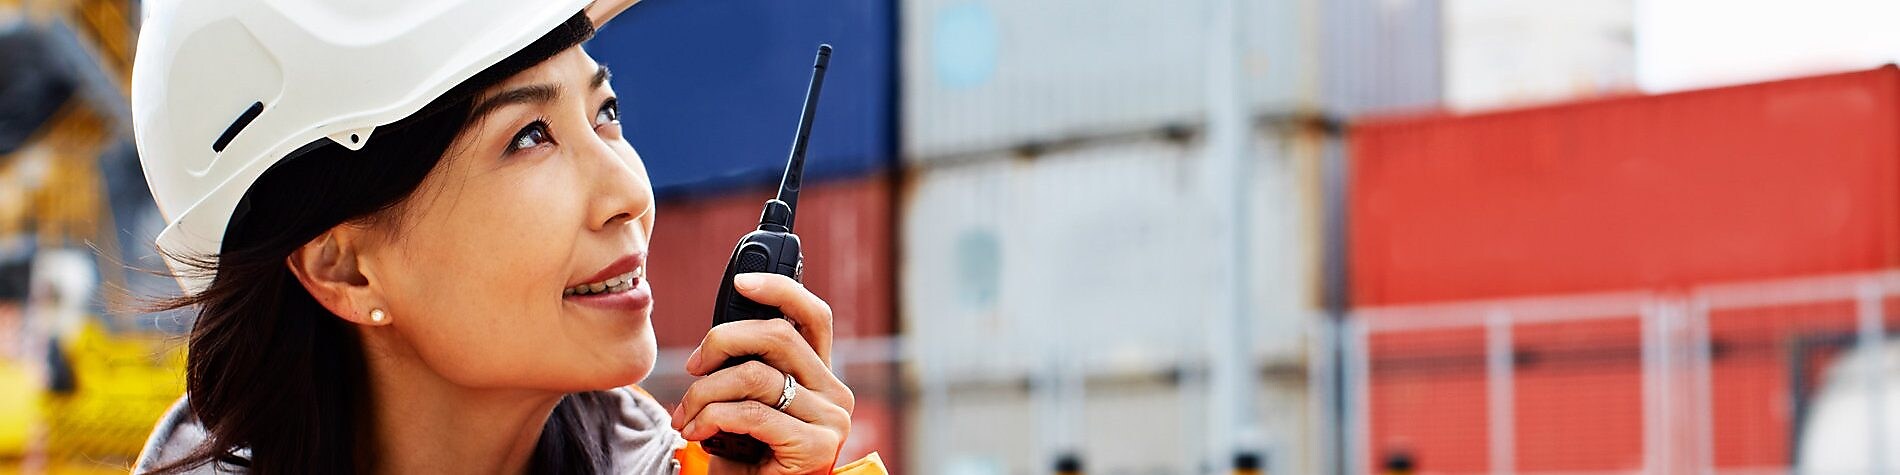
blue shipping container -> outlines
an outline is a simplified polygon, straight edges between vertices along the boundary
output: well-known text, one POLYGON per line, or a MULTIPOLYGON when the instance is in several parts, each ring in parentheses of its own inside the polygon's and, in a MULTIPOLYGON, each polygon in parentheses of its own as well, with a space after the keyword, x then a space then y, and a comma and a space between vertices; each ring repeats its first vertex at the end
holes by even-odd
POLYGON ((895 154, 894 2, 875 0, 834 0, 791 2, 775 0, 647 0, 631 8, 602 29, 586 47, 592 56, 615 71, 614 87, 622 100, 626 135, 643 157, 657 191, 661 196, 710 192, 776 181, 782 172, 796 126, 817 45, 829 42, 835 49, 812 135, 806 173, 810 179, 851 176, 888 168, 895 154))

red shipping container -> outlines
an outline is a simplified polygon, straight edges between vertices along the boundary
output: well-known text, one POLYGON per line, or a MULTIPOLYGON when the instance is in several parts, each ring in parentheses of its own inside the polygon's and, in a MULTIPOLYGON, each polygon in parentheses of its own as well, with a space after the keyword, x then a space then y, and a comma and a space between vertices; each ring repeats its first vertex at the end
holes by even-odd
MULTIPOLYGON (((1900 268, 1900 70, 1890 66, 1875 70, 1665 95, 1617 98, 1463 117, 1434 116, 1375 120, 1353 129, 1349 267, 1353 305, 1364 307, 1630 289, 1678 289, 1705 283, 1900 268)), ((1643 468, 1642 386, 1638 322, 1632 318, 1513 326, 1515 470, 1627 470, 1643 468)), ((1395 449, 1413 452, 1424 470, 1478 471, 1487 468, 1482 329, 1384 334, 1372 340, 1371 456, 1395 449)), ((1774 467, 1789 463, 1794 408, 1789 398, 1789 342, 1801 337, 1851 331, 1852 308, 1838 306, 1809 309, 1777 309, 1756 317, 1719 312, 1711 316, 1711 334, 1722 349, 1712 362, 1713 461, 1717 467, 1774 467)), ((1815 354, 1813 366, 1820 367, 1834 355, 1815 354)))
MULTIPOLYGON (((806 261, 804 283, 833 307, 836 339, 890 335, 893 330, 893 269, 892 186, 888 175, 876 174, 864 177, 807 184, 801 192, 795 231, 800 237, 806 261)), ((657 205, 655 231, 650 247, 649 277, 655 296, 654 324, 660 347, 697 347, 711 324, 712 310, 722 275, 735 243, 745 233, 756 229, 764 201, 773 197, 776 188, 755 188, 727 194, 664 200, 657 205)))
POLYGON ((1351 138, 1349 271, 1352 304, 1362 306, 1635 288, 1676 287, 1699 283, 1867 270, 1900 266, 1900 108, 1900 70, 1890 66, 1876 70, 1664 95, 1620 98, 1463 117, 1432 117, 1377 120, 1354 127, 1351 138))
MULTIPOLYGON (((853 179, 810 182, 801 191, 795 226, 806 261, 804 283, 833 307, 836 340, 893 335, 895 282, 894 277, 893 186, 890 175, 880 173, 853 179)), ((712 196, 696 196, 663 200, 657 205, 655 231, 650 247, 649 277, 655 296, 654 326, 661 348, 691 348, 699 344, 711 324, 711 315, 717 289, 733 246, 744 233, 756 229, 764 201, 773 197, 776 187, 762 187, 712 196)), ((852 430, 843 455, 849 460, 877 450, 890 467, 902 464, 902 425, 890 403, 895 394, 894 371, 883 366, 859 365, 845 369, 858 399, 852 430)), ((658 382, 656 393, 669 405, 690 380, 658 382)))

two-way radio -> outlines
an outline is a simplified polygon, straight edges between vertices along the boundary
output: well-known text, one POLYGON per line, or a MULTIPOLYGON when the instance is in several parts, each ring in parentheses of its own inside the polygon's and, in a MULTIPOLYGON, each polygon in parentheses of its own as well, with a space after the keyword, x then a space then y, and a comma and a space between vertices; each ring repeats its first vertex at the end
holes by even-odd
MULTIPOLYGON (((735 246, 720 283, 712 321, 714 326, 734 321, 784 318, 777 308, 755 302, 737 293, 733 286, 734 276, 743 273, 766 272, 788 276, 802 282, 803 260, 799 237, 793 233, 793 225, 810 131, 832 48, 828 45, 820 45, 818 51, 798 127, 777 197, 765 202, 758 228, 744 235, 735 246)), ((722 432, 701 443, 709 454, 752 465, 762 460, 771 451, 765 444, 747 435, 722 432)), ((724 364, 729 367, 758 358, 754 356, 731 358, 724 364)))

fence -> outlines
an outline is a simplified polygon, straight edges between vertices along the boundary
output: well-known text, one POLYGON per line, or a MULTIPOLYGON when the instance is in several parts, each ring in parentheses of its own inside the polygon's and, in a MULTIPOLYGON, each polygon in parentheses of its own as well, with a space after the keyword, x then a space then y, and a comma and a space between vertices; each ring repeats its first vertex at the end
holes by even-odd
POLYGON ((1822 473, 1885 473, 1900 466, 1891 455, 1886 389, 1892 366, 1884 345, 1899 321, 1900 271, 1704 286, 1672 291, 1643 291, 1358 309, 1342 325, 1349 473, 1369 473, 1388 463, 1410 463, 1423 473, 1822 473), (1831 415, 1826 421, 1809 420, 1823 405, 1831 415))

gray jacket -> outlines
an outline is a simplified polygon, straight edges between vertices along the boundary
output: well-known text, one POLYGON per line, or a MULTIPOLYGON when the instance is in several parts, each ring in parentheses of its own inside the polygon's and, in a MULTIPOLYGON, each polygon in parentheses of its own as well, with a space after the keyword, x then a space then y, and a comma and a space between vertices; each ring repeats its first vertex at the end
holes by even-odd
MULTIPOLYGON (((651 397, 623 387, 608 392, 619 411, 614 411, 614 436, 608 450, 615 466, 623 473, 677 475, 680 468, 673 451, 685 447, 686 442, 680 434, 671 428, 670 413, 651 397)), ((154 429, 143 450, 132 473, 145 473, 151 468, 180 459, 188 454, 206 439, 207 433, 190 411, 185 399, 181 398, 167 412, 154 429)), ((245 474, 244 468, 214 462, 190 470, 190 475, 245 474)))

